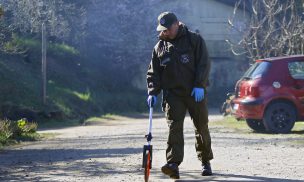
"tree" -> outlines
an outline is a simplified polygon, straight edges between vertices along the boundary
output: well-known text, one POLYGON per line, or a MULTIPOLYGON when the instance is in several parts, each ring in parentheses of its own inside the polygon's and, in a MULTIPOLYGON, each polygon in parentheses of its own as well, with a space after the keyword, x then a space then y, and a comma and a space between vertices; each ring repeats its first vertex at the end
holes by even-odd
POLYGON ((0 20, 1 25, 0 33, 2 36, 0 40, 3 44, 12 38, 12 33, 35 36, 40 35, 41 31, 41 26, 43 22, 46 24, 48 36, 56 40, 59 40, 63 42, 71 42, 76 45, 82 38, 82 36, 85 36, 84 32, 86 24, 86 9, 82 5, 83 3, 79 1, 65 0, 51 0, 47 1, 43 0, 20 0, 16 1, 12 0, 0 0, 0 3, 2 3, 6 13, 4 20, 0 20))
POLYGON ((248 1, 244 0, 240 0, 235 4, 235 8, 232 17, 228 20, 230 31, 236 31, 242 35, 241 39, 237 41, 226 39, 231 48, 232 52, 236 55, 244 55, 253 60, 268 57, 291 55, 304 53, 304 26, 302 14, 302 8, 296 5, 302 4, 300 0, 291 0, 287 1, 281 0, 254 0, 248 1), (244 26, 237 26, 236 22, 239 17, 237 12, 245 4, 249 5, 248 11, 250 15, 249 20, 244 26))
MULTIPOLYGON (((8 39, 14 39, 15 35, 11 33, 24 35, 28 34, 33 36, 42 34, 42 42, 42 92, 43 104, 46 104, 46 84, 47 80, 46 76, 47 68, 47 61, 46 57, 47 45, 47 37, 51 36, 58 40, 62 41, 71 40, 69 39, 71 35, 77 35, 79 34, 73 34, 73 28, 80 33, 83 23, 85 10, 81 6, 77 7, 78 3, 61 0, 51 0, 47 1, 43 0, 20 0, 16 1, 8 0, 4 1, 7 11, 9 12, 7 21, 1 21, 0 27, 4 29, 0 31, 3 40, 8 39), (75 24, 80 25, 79 27, 71 26, 75 24)), ((9 52, 16 54, 21 53, 27 53, 26 49, 21 48, 11 40, 3 41, 2 40, 0 46, 5 49, 2 51, 9 52)), ((76 37, 72 40, 78 39, 76 37)))
POLYGON ((0 51, 3 50, 4 44, 8 41, 11 36, 11 27, 7 26, 7 25, 3 19, 4 11, 2 6, 0 3, 0 51))

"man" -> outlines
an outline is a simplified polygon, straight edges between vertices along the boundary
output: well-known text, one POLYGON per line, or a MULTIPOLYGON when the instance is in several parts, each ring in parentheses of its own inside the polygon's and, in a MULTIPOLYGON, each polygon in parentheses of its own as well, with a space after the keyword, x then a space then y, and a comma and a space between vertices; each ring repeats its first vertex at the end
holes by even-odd
POLYGON ((210 161, 213 157, 211 146, 211 140, 208 125, 208 115, 206 94, 206 90, 210 68, 210 63, 205 43, 200 35, 189 31, 185 25, 178 21, 177 17, 172 12, 164 12, 159 15, 157 31, 160 31, 159 40, 153 50, 152 59, 147 72, 148 98, 147 100, 149 105, 155 105, 157 96, 162 90, 163 94, 163 100, 162 105, 165 112, 167 121, 169 128, 169 133, 166 152, 167 163, 161 169, 163 173, 175 179, 179 179, 179 171, 178 167, 183 160, 184 151, 183 124, 187 109, 192 119, 195 127, 196 146, 197 155, 202 164, 202 175, 207 176, 212 175, 210 161))

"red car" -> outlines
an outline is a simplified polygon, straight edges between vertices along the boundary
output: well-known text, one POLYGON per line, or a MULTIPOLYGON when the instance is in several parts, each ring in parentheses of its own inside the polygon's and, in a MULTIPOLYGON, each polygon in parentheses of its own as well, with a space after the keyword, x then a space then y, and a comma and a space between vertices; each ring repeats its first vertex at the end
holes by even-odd
POLYGON ((254 130, 260 132, 265 131, 275 133, 287 133, 291 131, 296 121, 304 121, 304 55, 297 56, 280 57, 257 60, 247 71, 241 79, 237 83, 235 89, 235 97, 233 101, 233 112, 237 119, 245 119, 249 127, 254 130))

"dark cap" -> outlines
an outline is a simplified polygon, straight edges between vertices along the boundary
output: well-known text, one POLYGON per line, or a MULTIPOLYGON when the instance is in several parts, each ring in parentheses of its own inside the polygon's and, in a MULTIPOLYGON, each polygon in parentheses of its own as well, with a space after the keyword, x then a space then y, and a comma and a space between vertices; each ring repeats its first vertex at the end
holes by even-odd
POLYGON ((165 12, 161 13, 158 17, 158 22, 157 31, 161 31, 166 30, 171 27, 171 25, 175 23, 177 20, 178 22, 176 15, 174 13, 170 12, 165 12))

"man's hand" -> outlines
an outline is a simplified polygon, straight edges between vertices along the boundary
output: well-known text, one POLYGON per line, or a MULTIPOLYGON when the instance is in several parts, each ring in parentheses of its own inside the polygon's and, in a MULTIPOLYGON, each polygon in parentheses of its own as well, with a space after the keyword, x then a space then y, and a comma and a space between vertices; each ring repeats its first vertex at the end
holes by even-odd
POLYGON ((149 107, 153 107, 156 103, 157 99, 157 97, 153 95, 149 95, 147 99, 147 102, 149 107))
POLYGON ((203 100, 204 98, 204 88, 195 88, 197 87, 193 88, 191 95, 192 96, 194 96, 196 102, 199 102, 203 100))

